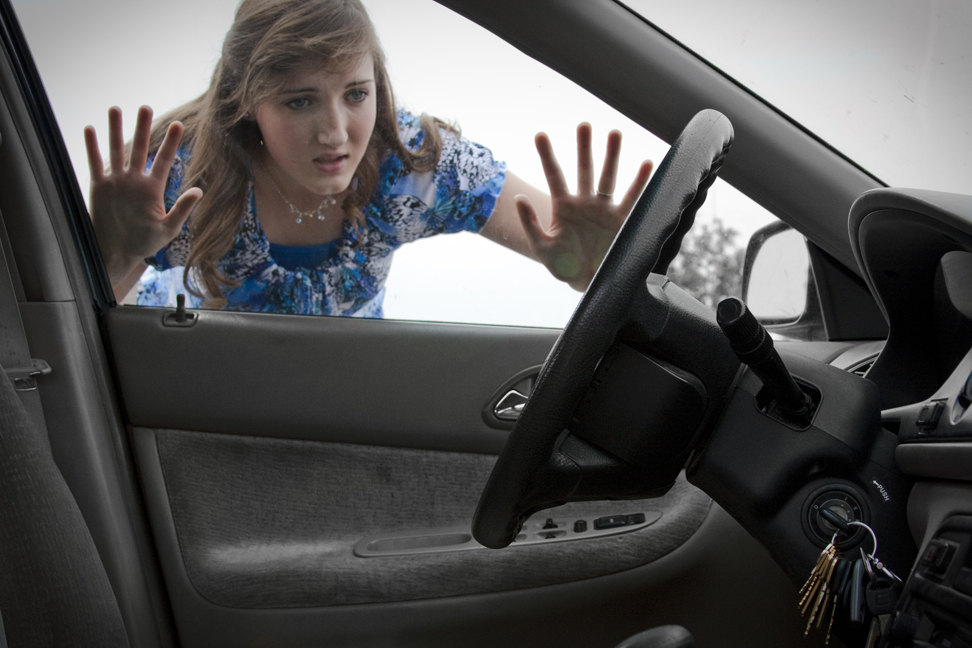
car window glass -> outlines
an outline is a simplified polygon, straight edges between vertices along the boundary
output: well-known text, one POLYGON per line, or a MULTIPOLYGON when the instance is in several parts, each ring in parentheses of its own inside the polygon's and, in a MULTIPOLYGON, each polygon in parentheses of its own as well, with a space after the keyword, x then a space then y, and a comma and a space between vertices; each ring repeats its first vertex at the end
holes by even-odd
MULTIPOLYGON (((660 162, 668 148, 666 144, 600 100, 483 29, 431 0, 405 3, 386 0, 364 0, 385 49, 397 102, 410 111, 427 113, 459 126, 463 136, 486 146, 518 176, 546 191, 546 183, 533 141, 538 130, 548 132, 569 184, 576 185, 575 127, 581 120, 593 124, 595 168, 600 169, 606 134, 615 128, 624 135, 617 192, 623 192, 644 158, 660 162), (434 42, 415 36, 434 32, 434 42)), ((66 0, 21 0, 15 6, 51 100, 81 187, 86 190, 89 180, 81 129, 91 123, 104 133, 107 107, 118 104, 124 112, 126 137, 131 137, 137 106, 149 103, 158 115, 199 95, 207 87, 237 0, 173 1, 161 6, 127 0, 105 1, 93 6, 66 0), (147 39, 145 25, 158 25, 162 15, 193 15, 193 21, 180 21, 166 39, 159 31, 147 39)), ((543 266, 475 234, 464 233, 427 238, 405 245, 396 252, 386 287, 385 318, 559 327, 565 324, 581 294, 553 278, 543 266)), ((716 182, 669 275, 710 306, 721 296, 739 293, 743 250, 750 234, 774 217, 723 181, 716 182)), ((106 134, 100 147, 106 155, 106 134)))

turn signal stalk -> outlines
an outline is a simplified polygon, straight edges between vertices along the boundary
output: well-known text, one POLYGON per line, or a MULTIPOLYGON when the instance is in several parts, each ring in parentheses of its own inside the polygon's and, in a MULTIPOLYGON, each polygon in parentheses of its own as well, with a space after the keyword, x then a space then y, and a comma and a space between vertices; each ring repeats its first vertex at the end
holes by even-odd
POLYGON ((761 380, 776 402, 779 409, 786 417, 798 422, 805 421, 810 410, 811 403, 809 397, 802 391, 788 371, 775 348, 769 334, 748 309, 743 301, 733 296, 722 300, 718 305, 716 313, 718 324, 728 339, 731 347, 741 362, 747 365, 761 380))

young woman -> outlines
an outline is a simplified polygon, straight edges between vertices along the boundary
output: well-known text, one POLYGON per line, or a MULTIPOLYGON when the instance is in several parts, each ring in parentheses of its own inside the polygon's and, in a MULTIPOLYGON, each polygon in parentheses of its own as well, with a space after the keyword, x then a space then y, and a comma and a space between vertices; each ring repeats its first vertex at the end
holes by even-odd
POLYGON ((208 89, 202 96, 167 115, 153 129, 151 109, 140 108, 130 151, 123 144, 121 110, 109 109, 109 165, 105 169, 93 127, 84 129, 91 173, 90 209, 95 230, 116 296, 120 301, 141 279, 138 303, 161 305, 174 301, 174 292, 190 292, 192 304, 237 310, 381 317, 384 288, 394 249, 412 240, 441 233, 471 230, 543 263, 558 278, 583 291, 617 231, 648 181, 652 163, 643 163, 633 183, 617 205, 613 201, 621 134, 610 133, 604 166, 595 192, 590 125, 578 126, 578 194, 571 195, 545 134, 535 140, 550 190, 549 196, 516 177, 484 147, 474 144, 437 119, 397 111, 376 32, 359 0, 242 0, 208 89))

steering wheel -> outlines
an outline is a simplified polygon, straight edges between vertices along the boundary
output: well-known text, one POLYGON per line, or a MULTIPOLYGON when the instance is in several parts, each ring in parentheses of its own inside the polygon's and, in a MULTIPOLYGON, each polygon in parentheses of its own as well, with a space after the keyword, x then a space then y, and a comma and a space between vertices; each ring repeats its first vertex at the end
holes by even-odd
MULTIPOLYGON (((486 547, 503 548, 514 540, 524 520, 535 511, 566 502, 581 478, 578 470, 571 470, 572 459, 556 451, 570 422, 575 409, 584 396, 601 359, 632 315, 632 308, 652 271, 665 274, 718 172, 734 137, 732 127, 725 115, 713 110, 704 110, 695 115, 671 147, 615 239, 602 264, 544 364, 528 402, 512 430, 483 491, 472 524, 473 537, 486 547)), ((694 430, 671 430, 671 434, 691 435, 694 430)), ((674 466, 675 474, 683 466, 674 466)))

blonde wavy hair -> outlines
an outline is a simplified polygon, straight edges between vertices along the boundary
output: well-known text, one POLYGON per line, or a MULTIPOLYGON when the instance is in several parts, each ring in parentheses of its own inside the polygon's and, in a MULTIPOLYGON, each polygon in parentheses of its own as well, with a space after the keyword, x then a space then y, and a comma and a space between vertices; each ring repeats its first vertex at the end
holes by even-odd
POLYGON ((316 64, 328 70, 341 71, 351 68, 367 53, 373 57, 377 105, 376 123, 369 145, 342 206, 356 229, 365 223, 361 210, 377 189, 380 162, 388 152, 399 157, 408 171, 430 171, 437 165, 442 148, 441 128, 454 130, 451 126, 424 114, 420 117, 425 134, 420 150, 410 152, 399 139, 395 102, 378 36, 360 0, 243 0, 238 8, 207 91, 199 97, 159 118, 153 126, 150 147, 157 150, 171 121, 179 120, 186 126, 183 144, 193 151, 184 173, 182 187, 202 187, 204 194, 189 219, 191 251, 182 280, 189 292, 206 299, 206 306, 221 308, 226 305, 223 289, 239 285, 222 274, 218 263, 232 247, 248 198, 251 153, 259 146, 260 135, 256 122, 246 118, 248 112, 280 90, 290 74, 316 64), (190 285, 190 271, 195 270, 194 285, 190 285))

